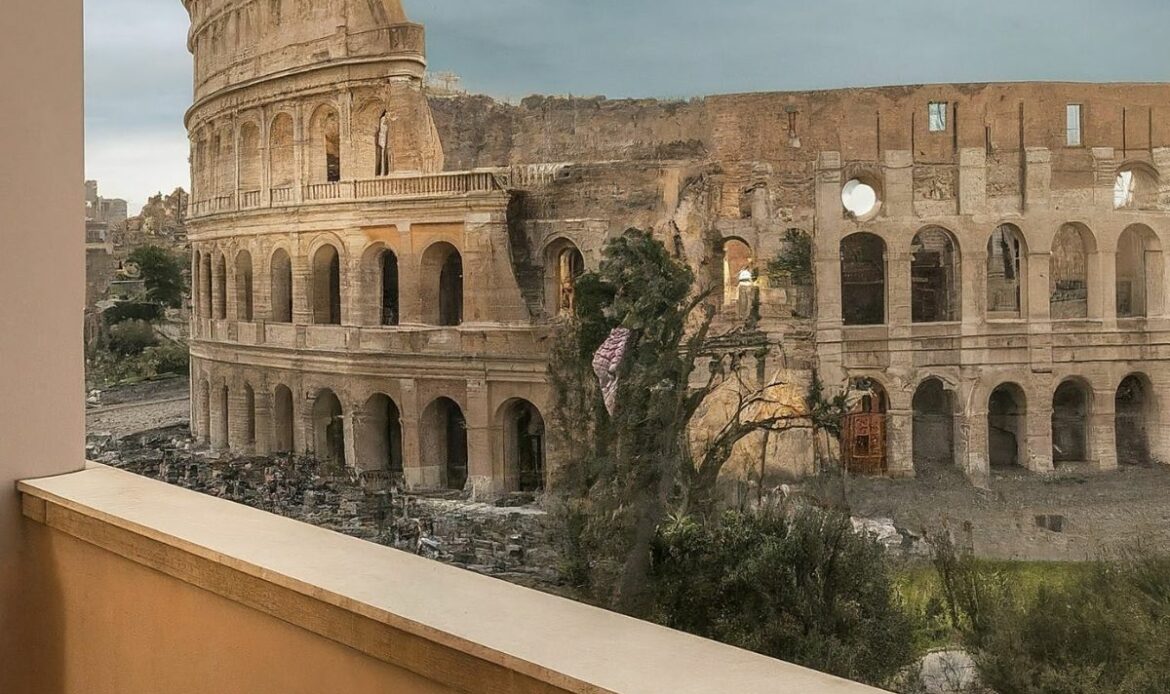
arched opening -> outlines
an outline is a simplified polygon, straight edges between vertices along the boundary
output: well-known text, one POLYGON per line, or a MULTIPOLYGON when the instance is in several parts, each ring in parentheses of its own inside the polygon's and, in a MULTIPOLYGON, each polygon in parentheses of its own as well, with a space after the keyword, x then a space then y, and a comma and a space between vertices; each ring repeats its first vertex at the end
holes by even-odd
POLYGON ((314 253, 312 261, 313 312, 315 324, 341 325, 341 273, 340 254, 334 246, 326 243, 314 253))
POLYGON ((383 394, 375 394, 363 406, 360 431, 357 432, 358 460, 359 468, 365 471, 376 470, 384 470, 390 473, 392 479, 401 479, 403 472, 403 444, 401 418, 399 409, 391 398, 383 394))
POLYGON ((1085 463, 1090 459, 1089 434, 1092 393, 1086 384, 1076 378, 1062 382, 1056 390, 1053 397, 1052 428, 1053 462, 1058 464, 1063 463, 1085 463))
POLYGON ((270 281, 271 287, 271 321, 278 323, 291 323, 293 306, 292 275, 291 259, 287 251, 283 249, 277 249, 271 259, 270 281))
POLYGON ((866 231, 850 235, 841 241, 842 318, 847 326, 880 325, 886 323, 886 275, 885 242, 879 237, 866 231))
POLYGON ((960 320, 961 310, 961 261, 957 243, 949 231, 936 227, 932 227, 919 232, 912 240, 911 284, 912 321, 916 323, 950 322, 960 320))
POLYGON ((243 394, 243 436, 245 444, 249 446, 254 446, 256 442, 256 411, 255 394, 254 390, 250 384, 245 383, 243 394))
POLYGON ((543 417, 536 406, 525 400, 517 399, 505 403, 501 409, 504 469, 510 489, 522 492, 537 492, 544 489, 546 476, 545 425, 543 417))
POLYGON ((1131 225, 1119 237, 1116 258, 1116 305, 1118 317, 1143 317, 1157 314, 1162 310, 1161 301, 1163 274, 1161 245, 1155 233, 1146 225, 1131 225))
POLYGON ((203 256, 201 251, 194 250, 191 271, 191 292, 192 312, 195 317, 202 317, 204 311, 204 307, 202 303, 202 278, 203 256))
POLYGON ((574 244, 566 239, 561 239, 549 245, 545 253, 545 268, 552 268, 552 272, 546 271, 546 302, 549 313, 555 316, 570 316, 574 314, 576 297, 575 292, 576 281, 585 271, 584 257, 574 244))
POLYGON ((855 178, 846 182, 842 189, 842 204, 848 216, 857 219, 862 219, 870 217, 878 210, 880 203, 880 197, 876 186, 872 181, 855 178))
POLYGON ((340 400, 331 390, 325 389, 318 393, 313 406, 314 452, 319 461, 331 464, 346 465, 345 447, 345 433, 344 418, 340 400))
POLYGON ((286 385, 278 385, 274 390, 273 413, 273 448, 276 453, 289 453, 296 450, 294 428, 295 417, 292 391, 286 385))
POLYGON ((753 285, 755 278, 754 254, 749 244, 738 238, 728 238, 721 243, 720 250, 722 260, 723 308, 728 309, 734 309, 738 307, 740 296, 740 287, 753 285))
POLYGON ((1014 224, 1002 224, 992 234, 988 244, 987 285, 987 310, 990 317, 1016 318, 1021 316, 1026 285, 1026 249, 1022 232, 1014 224))
POLYGON ((260 131, 258 125, 252 122, 246 122, 241 126, 240 133, 239 166, 239 187, 242 192, 252 192, 259 191, 262 185, 262 165, 260 151, 260 131))
POLYGON ((389 175, 393 169, 392 143, 391 136, 391 119, 387 111, 382 111, 379 117, 374 139, 374 152, 376 160, 374 170, 374 175, 379 177, 389 175))
POLYGON ((423 289, 421 300, 423 321, 429 324, 443 326, 457 326, 463 323, 464 280, 462 259, 458 250, 451 244, 444 242, 432 244, 423 254, 420 283, 423 289))
POLYGON ((1152 460, 1148 431, 1152 420, 1152 387, 1147 377, 1136 374, 1125 378, 1118 388, 1115 399, 1115 432, 1117 457, 1119 464, 1130 465, 1150 465, 1152 460))
POLYGON ((280 113, 275 116, 271 123, 269 137, 269 161, 271 186, 275 189, 280 189, 292 186, 295 180, 294 124, 291 115, 287 113, 280 113))
POLYGON ((220 146, 218 154, 217 169, 218 180, 217 184, 218 196, 230 196, 236 194, 237 176, 237 162, 235 150, 235 134, 233 128, 229 125, 224 127, 219 139, 220 146))
POLYGON ((199 300, 200 308, 200 315, 204 318, 211 318, 213 315, 212 298, 212 260, 211 253, 209 252, 202 256, 202 268, 200 274, 199 300))
POLYGON ((329 106, 321 106, 314 114, 310 121, 310 139, 309 154, 311 170, 309 180, 316 183, 341 181, 340 122, 336 110, 329 106))
POLYGON ((847 470, 852 474, 871 475, 883 474, 888 470, 887 441, 887 425, 888 397, 882 385, 871 379, 863 378, 853 380, 850 390, 851 409, 844 419, 842 441, 842 459, 847 470))
POLYGON ((1089 257, 1095 250, 1095 241, 1087 227, 1071 223, 1063 225, 1054 238, 1051 255, 1050 278, 1050 306, 1051 318, 1055 320, 1084 318, 1088 317, 1089 257))
POLYGON ((917 389, 912 402, 913 414, 913 460, 916 470, 947 467, 954 463, 954 420, 955 410, 953 394, 940 379, 932 378, 922 382, 917 389))
POLYGON ((990 467, 1004 469, 1023 465, 1026 458, 1026 397, 1021 387, 1013 383, 999 385, 990 395, 988 409, 988 452, 990 467))
POLYGON ((380 317, 381 325, 388 326, 395 326, 399 324, 400 317, 399 302, 399 276, 397 256, 390 249, 385 249, 380 254, 380 275, 381 279, 380 288, 380 317))
POLYGON ((236 256, 235 266, 236 301, 237 307, 237 319, 243 321, 252 321, 254 314, 254 295, 252 255, 246 250, 241 252, 236 256))
POLYGON ((226 260, 223 253, 216 253, 215 266, 213 275, 215 283, 214 290, 214 302, 215 306, 214 319, 223 320, 227 318, 227 281, 226 260))
POLYGON ((1159 175, 1156 169, 1144 163, 1126 164, 1119 168, 1115 183, 1114 198, 1114 209, 1143 210, 1156 209, 1158 205, 1158 198, 1160 187, 1159 175))
POLYGON ((466 421, 459 405, 449 398, 439 397, 427 407, 420 422, 421 430, 423 467, 434 470, 434 477, 444 489, 463 490, 468 481, 468 445, 466 421))

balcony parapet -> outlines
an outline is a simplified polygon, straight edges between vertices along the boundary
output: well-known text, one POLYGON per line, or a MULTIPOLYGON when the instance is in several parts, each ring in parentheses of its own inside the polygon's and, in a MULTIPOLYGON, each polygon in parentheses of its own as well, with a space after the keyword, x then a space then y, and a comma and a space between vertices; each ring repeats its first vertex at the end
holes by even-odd
POLYGON ((105 580, 123 582, 138 576, 135 592, 110 594, 109 599, 143 599, 181 587, 190 600, 201 601, 203 621, 230 613, 234 628, 249 624, 253 638, 282 635, 289 623, 308 634, 295 637, 315 669, 331 667, 329 659, 313 657, 341 645, 360 653, 360 662, 348 661, 346 676, 370 680, 394 670, 417 679, 401 691, 527 693, 709 694, 715 692, 790 694, 868 694, 878 690, 575 602, 527 589, 375 544, 103 466, 92 465, 82 472, 20 483, 24 516, 51 533, 55 571, 67 585, 58 590, 59 609, 71 617, 77 648, 90 648, 86 639, 141 630, 167 634, 157 648, 138 653, 132 661, 64 654, 87 664, 86 681, 93 683, 146 679, 161 687, 178 667, 166 649, 218 659, 225 668, 260 668, 256 652, 238 653, 215 643, 183 643, 185 629, 170 619, 193 606, 156 600, 154 610, 131 610, 142 623, 122 624, 126 618, 107 602, 105 580))

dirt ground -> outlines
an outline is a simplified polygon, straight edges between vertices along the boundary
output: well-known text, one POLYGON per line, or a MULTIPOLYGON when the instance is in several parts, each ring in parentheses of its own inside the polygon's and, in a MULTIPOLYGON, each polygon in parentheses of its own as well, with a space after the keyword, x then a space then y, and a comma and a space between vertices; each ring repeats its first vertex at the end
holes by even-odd
POLYGON ((87 429, 89 434, 107 434, 116 439, 146 431, 184 424, 189 421, 190 413, 188 380, 184 378, 174 378, 112 389, 101 392, 99 404, 89 406, 87 410, 87 429))
POLYGON ((962 546, 985 558, 1054 561, 1078 561, 1106 557, 1140 545, 1153 550, 1170 551, 1170 466, 1142 467, 1125 466, 1115 472, 1062 471, 1048 477, 1024 472, 993 477, 989 490, 976 489, 956 470, 936 470, 911 480, 852 479, 845 482, 845 500, 853 516, 893 519, 895 525, 923 535, 949 529, 962 546))

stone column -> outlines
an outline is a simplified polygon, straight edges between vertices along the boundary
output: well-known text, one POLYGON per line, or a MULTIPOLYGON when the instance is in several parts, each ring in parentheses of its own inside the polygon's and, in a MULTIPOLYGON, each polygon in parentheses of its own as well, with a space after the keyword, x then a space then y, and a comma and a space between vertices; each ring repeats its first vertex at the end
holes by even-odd
POLYGON ((990 480, 989 435, 988 416, 985 403, 973 403, 961 414, 956 415, 955 438, 956 457, 968 478, 975 487, 987 488, 990 480), (962 451, 966 457, 960 457, 962 451))
POLYGON ((399 325, 422 325, 419 264, 423 250, 414 248, 410 223, 398 223, 397 227, 399 235, 397 248, 401 250, 397 251, 399 279, 399 325))
POLYGON ((1115 470, 1118 466, 1115 425, 1116 424, 1115 391, 1111 388, 1106 390, 1094 390, 1089 425, 1090 457, 1100 470, 1115 470))
MULTIPOLYGON (((1101 316, 1104 329, 1109 330, 1116 329, 1117 319, 1116 252, 1112 250, 1101 250, 1096 254, 1098 257, 1099 283, 1095 285, 1090 284, 1090 296, 1095 292, 1100 294, 1101 308, 1101 316)), ((1102 245, 1102 240, 1098 238, 1098 244, 1102 245)))
POLYGON ((293 247, 291 261, 292 267, 293 323, 299 325, 308 325, 313 323, 313 310, 310 302, 309 291, 311 279, 310 261, 298 238, 293 247))
POLYGON ((900 408, 891 410, 887 417, 887 451, 888 473, 890 477, 913 477, 915 473, 913 458, 913 411, 900 408))
POLYGON ((305 108, 303 104, 298 103, 293 112, 294 126, 293 158, 294 162, 293 192, 292 190, 293 201, 298 203, 303 201, 303 187, 306 180, 305 173, 307 155, 306 150, 307 145, 305 108))
POLYGON ((360 471, 364 469, 360 465, 356 443, 356 429, 362 417, 359 413, 359 406, 350 401, 342 401, 342 414, 345 458, 348 468, 360 471))
POLYGON ((218 310, 221 300, 221 282, 219 264, 219 258, 220 254, 217 248, 211 254, 211 263, 210 309, 209 316, 213 321, 221 319, 218 310))
POLYGON ((272 454, 274 447, 274 428, 273 424, 274 412, 274 388, 266 377, 256 388, 254 394, 256 435, 255 444, 255 453, 259 456, 267 456, 272 454))
POLYGON ((425 469, 422 457, 422 433, 420 425, 421 414, 416 383, 413 379, 401 379, 400 384, 399 408, 402 433, 404 479, 408 489, 414 490, 423 489, 437 488, 441 479, 437 470, 425 469))
POLYGON ((272 115, 269 107, 265 106, 260 108, 260 135, 259 150, 261 178, 260 182, 261 192, 261 199, 260 203, 262 207, 271 207, 271 157, 270 153, 271 141, 271 121, 272 115))
POLYGON ((467 423, 468 445, 468 483, 473 499, 491 498, 500 492, 498 480, 494 479, 490 430, 491 418, 487 384, 481 379, 472 379, 467 381, 467 409, 464 415, 467 423))
MULTIPOLYGON (((1038 375, 1032 381, 1030 389, 1027 393, 1026 433, 1019 459, 1030 471, 1041 473, 1054 471, 1052 451, 1052 395, 1053 391, 1051 377, 1043 378, 1038 375)), ((1022 382, 1020 387, 1026 387, 1022 382)))
POLYGON ((229 385, 228 402, 229 400, 228 439, 229 448, 234 451, 246 451, 249 446, 247 434, 247 422, 250 414, 247 409, 244 384, 238 379, 233 379, 234 385, 229 385))
POLYGON ((1146 372, 1150 379, 1152 387, 1146 393, 1146 397, 1149 401, 1146 428, 1151 457, 1164 464, 1170 464, 1170 394, 1170 371, 1162 367, 1149 368, 1146 372))
POLYGON ((223 397, 224 384, 216 383, 211 386, 210 399, 210 416, 211 420, 210 435, 210 446, 213 451, 221 451, 229 447, 229 418, 230 400, 223 397))
POLYGON ((225 281, 226 299, 226 316, 227 320, 234 323, 239 321, 239 307, 235 257, 232 251, 225 251, 225 267, 226 277, 225 281))

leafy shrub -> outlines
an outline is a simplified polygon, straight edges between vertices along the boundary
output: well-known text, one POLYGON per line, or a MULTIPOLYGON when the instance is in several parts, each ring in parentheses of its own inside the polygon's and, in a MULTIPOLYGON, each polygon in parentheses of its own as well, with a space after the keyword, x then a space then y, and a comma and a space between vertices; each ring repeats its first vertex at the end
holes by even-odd
POLYGON ((142 320, 127 320, 113 325, 109 331, 109 345, 112 352, 124 356, 132 356, 141 354, 146 348, 155 345, 157 341, 151 324, 142 320))
POLYGON ((106 324, 112 326, 130 320, 137 320, 151 322, 161 319, 165 313, 165 306, 155 303, 126 301, 118 303, 104 312, 103 317, 106 324))
POLYGON ((653 578, 657 600, 657 620, 668 626, 840 676, 877 685, 887 684, 916 659, 917 625, 901 606, 883 548, 872 538, 855 534, 848 516, 810 509, 790 515, 775 510, 756 513, 728 513, 704 523, 688 519, 676 519, 661 531, 654 551, 653 578))
POLYGON ((945 597, 963 637, 964 646, 972 653, 985 686, 1001 694, 1141 694, 1170 691, 1170 558, 1137 553, 1116 562, 1095 562, 1063 582, 1040 586, 1033 595, 1025 595, 984 562, 957 557, 944 546, 937 561, 945 597))

